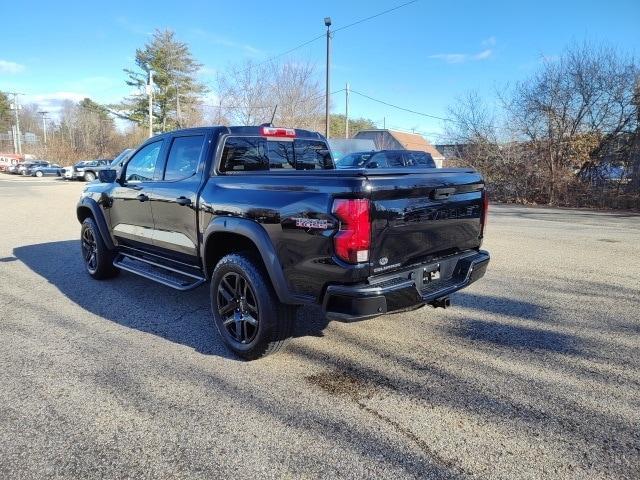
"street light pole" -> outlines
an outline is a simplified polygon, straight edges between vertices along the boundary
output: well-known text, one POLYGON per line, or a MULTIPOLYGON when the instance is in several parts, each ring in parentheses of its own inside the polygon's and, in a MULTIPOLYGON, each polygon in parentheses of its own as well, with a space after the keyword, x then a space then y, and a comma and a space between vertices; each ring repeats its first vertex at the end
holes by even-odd
POLYGON ((153 137, 153 72, 150 68, 148 71, 148 83, 147 85, 148 103, 149 131, 149 138, 153 137))
POLYGON ((15 132, 16 130, 15 139, 15 154, 22 154, 21 141, 21 136, 19 118, 19 112, 20 108, 19 101, 18 97, 20 94, 16 92, 12 92, 14 97, 14 102, 12 106, 11 104, 11 109, 14 110, 15 116, 15 132))
POLYGON ((40 113, 42 117, 43 135, 43 139, 45 147, 46 147, 47 142, 47 138, 46 119, 46 114, 50 113, 47 111, 40 111, 37 113, 40 113))
POLYGON ((346 83, 345 94, 345 139, 349 139, 349 83, 346 83))
POLYGON ((326 38, 326 80, 325 103, 325 137, 329 138, 330 120, 330 111, 329 113, 330 105, 330 65, 331 43, 331 34, 330 27, 332 22, 330 17, 325 17, 324 20, 325 26, 327 27, 326 38))

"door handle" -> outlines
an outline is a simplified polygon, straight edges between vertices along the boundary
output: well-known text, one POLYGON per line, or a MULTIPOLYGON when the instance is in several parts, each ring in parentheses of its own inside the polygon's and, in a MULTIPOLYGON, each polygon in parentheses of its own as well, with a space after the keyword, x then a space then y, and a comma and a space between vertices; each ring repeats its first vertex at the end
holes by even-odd
POLYGON ((176 199, 176 203, 181 204, 179 205, 186 206, 191 205, 192 202, 191 199, 187 198, 188 197, 181 196, 176 199))
POLYGON ((141 202, 144 202, 150 199, 149 198, 147 195, 143 194, 139 194, 136 198, 141 202))

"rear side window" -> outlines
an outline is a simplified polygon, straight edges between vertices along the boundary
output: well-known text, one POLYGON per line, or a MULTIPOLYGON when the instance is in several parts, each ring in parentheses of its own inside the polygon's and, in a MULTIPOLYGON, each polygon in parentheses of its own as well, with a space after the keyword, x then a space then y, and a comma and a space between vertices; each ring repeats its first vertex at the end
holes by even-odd
POLYGON ((229 137, 226 141, 220 165, 220 171, 244 171, 267 170, 277 171, 288 170, 333 169, 334 167, 328 147, 323 141, 296 139, 292 141, 276 140, 267 139, 262 137, 229 137))
POLYGON ((424 152, 406 152, 405 154, 406 162, 407 166, 421 167, 434 168, 436 167, 435 163, 431 155, 424 152))
POLYGON ((177 137, 173 139, 169 153, 164 175, 164 180, 178 180, 185 179, 192 176, 196 173, 204 141, 204 135, 196 135, 192 136, 177 137))

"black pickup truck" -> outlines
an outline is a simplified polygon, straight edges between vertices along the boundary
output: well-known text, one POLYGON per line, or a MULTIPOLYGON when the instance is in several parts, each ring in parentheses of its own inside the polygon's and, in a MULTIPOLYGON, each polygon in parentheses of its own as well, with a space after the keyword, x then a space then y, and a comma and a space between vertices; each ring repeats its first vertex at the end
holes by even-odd
POLYGON ((470 169, 381 169, 336 170, 325 138, 316 132, 259 125, 254 127, 210 127, 175 131, 150 138, 131 155, 120 171, 106 170, 99 172, 100 183, 87 185, 77 206, 77 217, 81 224, 81 250, 88 273, 97 280, 112 277, 123 269, 179 290, 189 290, 209 281, 213 320, 226 344, 243 358, 254 359, 278 350, 291 335, 297 305, 320 304, 329 320, 355 321, 426 305, 449 306, 449 295, 483 276, 490 258, 481 248, 488 203, 481 175, 470 169))

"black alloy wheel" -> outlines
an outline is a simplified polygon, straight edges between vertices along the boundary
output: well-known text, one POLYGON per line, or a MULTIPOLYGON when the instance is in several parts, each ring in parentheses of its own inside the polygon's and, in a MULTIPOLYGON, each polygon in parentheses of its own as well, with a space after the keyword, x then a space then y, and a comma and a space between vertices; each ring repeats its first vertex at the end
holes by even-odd
POLYGON ((223 321, 223 326, 231 337, 237 342, 243 344, 251 343, 255 338, 258 332, 260 317, 256 295, 249 281, 240 274, 235 272, 229 272, 223 276, 218 286, 217 295, 217 306, 218 312, 223 321))
POLYGON ((96 274, 98 264, 97 255, 97 242, 91 228, 86 228, 82 230, 81 247, 85 265, 90 274, 96 274))
POLYGON ((97 280, 100 280, 114 277, 119 273, 119 269, 113 265, 114 253, 108 250, 100 234, 96 223, 92 217, 88 217, 83 220, 80 234, 81 252, 86 269, 90 276, 97 280))
POLYGON ((284 347, 291 337, 296 316, 296 306, 283 304, 279 300, 270 281, 269 275, 256 252, 239 252, 226 255, 217 262, 210 282, 210 298, 214 323, 225 345, 240 357, 251 361, 276 352, 284 347))

